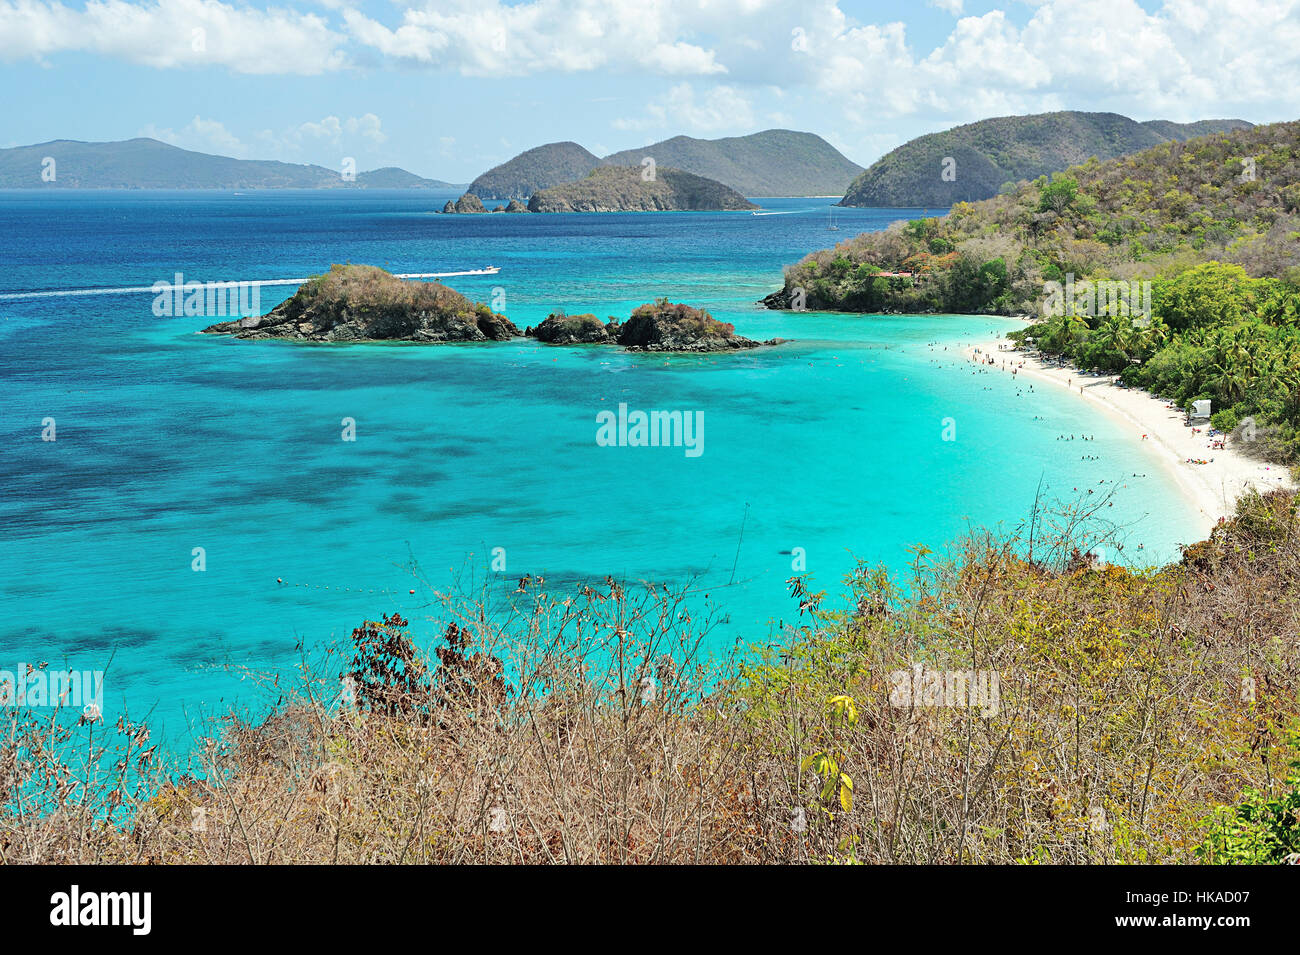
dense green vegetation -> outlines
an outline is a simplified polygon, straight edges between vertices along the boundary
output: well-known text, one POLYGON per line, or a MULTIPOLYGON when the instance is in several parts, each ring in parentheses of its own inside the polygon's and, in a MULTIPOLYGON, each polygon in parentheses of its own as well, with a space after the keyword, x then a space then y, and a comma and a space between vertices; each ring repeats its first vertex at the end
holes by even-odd
POLYGON ((1294 864, 1300 860, 1300 732, 1288 734, 1295 757, 1289 761, 1290 772, 1271 794, 1247 787, 1239 805, 1216 807, 1207 819, 1208 836, 1197 852, 1203 861, 1214 864, 1294 864))
POLYGON ((1214 120, 1183 124, 1161 121, 1138 122, 1118 114, 1066 111, 1043 114, 994 118, 915 138, 883 156, 851 183, 842 202, 844 206, 948 208, 956 202, 988 199, 1010 184, 1063 170, 1094 157, 1105 160, 1135 152, 1169 140, 1183 141, 1190 138, 1250 126, 1241 120, 1214 120), (954 160, 945 179, 945 159, 954 160))
POLYGON ((1083 316, 1064 313, 1009 336, 1052 354, 1061 354, 1077 366, 1121 374, 1123 381, 1177 401, 1182 408, 1205 397, 1212 401, 1213 425, 1250 443, 1253 452, 1272 460, 1289 462, 1300 458, 1300 288, 1275 279, 1250 278, 1241 266, 1213 262, 1190 269, 1173 278, 1153 282, 1153 313, 1148 322, 1141 315, 1083 316))
POLYGON ((581 180, 537 192, 530 199, 528 207, 531 212, 573 212, 725 210, 744 210, 758 208, 737 192, 718 182, 676 169, 657 167, 652 178, 641 168, 607 166, 595 169, 581 180))
POLYGON ((1187 405, 1195 399, 1212 399, 1215 425, 1228 431, 1245 427, 1258 453, 1279 460, 1294 460, 1300 451, 1300 123, 1286 123, 1167 144, 1105 163, 1093 161, 980 203, 958 203, 948 216, 899 223, 812 254, 786 272, 785 287, 768 301, 778 307, 803 307, 861 311, 1029 314, 1043 319, 1015 337, 1085 368, 1121 374, 1125 381, 1187 405))
POLYGON ((805 288, 809 307, 851 310, 956 311, 1039 314, 1044 302, 1044 283, 1067 278, 1117 280, 1167 278, 1210 260, 1240 264, 1251 276, 1300 279, 1300 123, 1282 123, 1158 146, 1130 156, 1104 162, 1090 161, 1064 172, 1022 183, 1004 195, 975 203, 957 203, 945 217, 900 222, 811 254, 787 271, 785 288, 805 288), (996 270, 998 277, 973 293, 966 278, 983 270, 996 270), (893 283, 876 281, 879 272, 912 272, 916 279, 893 283))

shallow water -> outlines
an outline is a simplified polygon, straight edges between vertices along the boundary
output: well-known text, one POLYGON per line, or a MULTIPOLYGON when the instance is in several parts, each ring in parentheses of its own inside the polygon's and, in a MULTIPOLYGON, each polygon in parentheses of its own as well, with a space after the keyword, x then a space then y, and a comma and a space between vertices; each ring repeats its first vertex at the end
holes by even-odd
MULTIPOLYGON (((719 643, 767 641, 774 622, 795 612, 784 588, 798 547, 817 585, 833 591, 856 557, 902 567, 910 544, 941 545, 973 524, 1013 526, 1026 516, 1041 483, 1063 498, 1118 480, 1113 514, 1149 561, 1170 559, 1195 530, 1182 500, 1152 454, 1101 414, 1059 390, 1044 393, 962 362, 956 343, 1011 324, 986 317, 884 317, 766 312, 753 303, 780 284, 781 268, 806 252, 905 215, 899 210, 838 210, 841 232, 826 231, 825 200, 765 200, 772 217, 732 213, 433 216, 447 196, 421 193, 30 194, 0 193, 0 293, 148 285, 180 272, 193 281, 303 277, 345 260, 411 273, 500 266, 500 274, 446 280, 473 299, 497 302, 519 327, 539 322, 552 309, 620 316, 659 295, 705 307, 749 337, 793 339, 777 348, 713 356, 639 356, 601 347, 555 348, 528 342, 460 346, 308 346, 196 336, 214 317, 157 319, 150 294, 0 300, 0 670, 37 659, 72 668, 107 668, 105 715, 153 708, 160 729, 174 736, 200 707, 221 707, 249 692, 224 664, 283 671, 296 663, 295 640, 321 641, 395 608, 432 635, 430 596, 411 579, 413 560, 439 585, 465 570, 489 576, 493 548, 504 548, 505 580, 543 573, 552 585, 617 577, 680 582, 695 575, 730 621, 715 635, 719 643), (701 412, 704 450, 597 446, 596 414, 619 407, 701 412), (43 418, 56 419, 57 441, 41 441, 43 418), (342 441, 343 418, 356 419, 356 441, 342 441), (205 549, 206 571, 191 569, 195 547, 205 549), (1059 442, 1059 434, 1095 434, 1095 441, 1059 442)), ((264 311, 294 290, 262 289, 264 311)))

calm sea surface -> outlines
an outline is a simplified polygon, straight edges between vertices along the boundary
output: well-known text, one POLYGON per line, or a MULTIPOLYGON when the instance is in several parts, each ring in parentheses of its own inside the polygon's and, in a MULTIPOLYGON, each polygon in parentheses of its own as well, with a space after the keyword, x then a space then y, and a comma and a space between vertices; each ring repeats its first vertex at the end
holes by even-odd
MULTIPOLYGON (((515 581, 526 573, 546 575, 549 588, 616 577, 679 582, 695 577, 728 620, 717 641, 768 642, 778 620, 795 616, 784 586, 799 547, 816 584, 833 592, 856 557, 902 567, 910 544, 941 545, 973 524, 1013 526, 1025 517, 1041 480, 1057 497, 1119 481, 1113 512, 1149 560, 1173 558, 1194 526, 1152 453, 1088 407, 1058 391, 1033 394, 1004 374, 979 374, 959 360, 956 342, 1011 325, 994 318, 845 316, 767 312, 754 305, 804 253, 908 214, 899 210, 836 209, 838 233, 827 231, 827 200, 763 200, 768 215, 729 213, 435 216, 448 195, 416 192, 170 193, 9 193, 0 193, 0 294, 149 286, 156 282, 299 279, 341 262, 375 264, 400 274, 500 266, 500 274, 446 280, 470 298, 496 303, 521 329, 556 309, 625 317, 634 306, 661 296, 704 307, 749 337, 793 339, 779 348, 707 357, 632 356, 610 348, 552 348, 531 342, 439 347, 319 346, 242 342, 194 334, 215 318, 156 318, 151 294, 0 298, 0 670, 28 662, 107 671, 105 716, 152 709, 157 729, 175 740, 196 713, 245 701, 251 690, 228 665, 283 672, 296 665, 295 641, 325 642, 386 611, 402 611, 426 640, 438 630, 429 594, 412 579, 413 562, 438 586, 460 575, 515 581), (631 409, 703 412, 703 454, 690 458, 682 448, 598 447, 596 413, 623 403, 631 409), (505 575, 491 575, 492 549, 504 548, 505 575), (342 441, 343 418, 356 420, 356 441, 342 441), (44 419, 55 419, 56 441, 42 441, 44 419), (1061 433, 1096 435, 1094 441, 1059 442, 1061 433), (941 440, 947 417, 957 440, 941 440), (199 547, 207 570, 191 569, 199 547)), ((263 311, 292 294, 292 285, 261 289, 263 311)))

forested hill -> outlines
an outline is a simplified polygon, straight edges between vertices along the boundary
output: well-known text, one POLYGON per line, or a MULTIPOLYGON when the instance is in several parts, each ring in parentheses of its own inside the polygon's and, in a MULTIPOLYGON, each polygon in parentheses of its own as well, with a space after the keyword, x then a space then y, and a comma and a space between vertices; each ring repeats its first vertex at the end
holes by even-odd
POLYGON ((1288 463, 1300 460, 1300 121, 1258 127, 1158 146, 1108 163, 1093 161, 981 203, 958 203, 947 216, 899 223, 812 254, 786 271, 784 288, 766 300, 769 306, 852 311, 1027 314, 1042 318, 1019 337, 1082 367, 1122 374, 1125 381, 1188 406, 1197 399, 1211 399, 1215 427, 1246 432, 1259 455, 1288 463))
POLYGON ((602 162, 599 158, 577 143, 567 141, 546 144, 526 151, 478 176, 470 185, 467 191, 482 198, 495 199, 527 199, 538 191, 581 179, 602 162))
POLYGON ((872 165, 850 185, 841 204, 846 206, 935 208, 944 211, 954 203, 992 197, 1008 184, 1060 171, 1093 157, 1104 160, 1140 151, 1166 141, 1184 141, 1193 137, 1251 126, 1242 120, 1210 120, 1186 124, 1157 120, 1141 123, 1115 113, 1064 112, 993 118, 918 137, 891 151, 872 165))
POLYGON ((596 168, 581 180, 537 192, 530 200, 528 208, 532 212, 696 211, 715 210, 727 211, 750 210, 758 208, 735 191, 720 183, 700 176, 669 168, 657 167, 653 178, 645 178, 641 169, 618 166, 596 168))
POLYGON ((906 311, 951 310, 968 312, 1035 313, 1042 299, 1043 281, 1063 276, 1158 277, 1210 260, 1240 264, 1250 276, 1297 279, 1300 268, 1300 121, 1255 127, 1181 142, 1167 142, 1132 155, 1104 162, 1093 160, 1058 174, 1023 183, 1007 194, 974 203, 957 203, 947 216, 897 223, 814 253, 787 270, 786 286, 806 288, 810 305, 861 311, 887 307, 906 311), (916 281, 883 281, 878 272, 914 272, 916 281), (981 268, 998 272, 996 282, 971 281, 981 268))

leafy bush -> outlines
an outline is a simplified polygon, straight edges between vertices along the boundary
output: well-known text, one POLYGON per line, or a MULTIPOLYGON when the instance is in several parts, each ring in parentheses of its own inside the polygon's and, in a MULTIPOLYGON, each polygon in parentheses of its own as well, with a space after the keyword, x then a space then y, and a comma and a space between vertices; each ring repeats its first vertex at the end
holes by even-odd
MULTIPOLYGON (((1300 861, 1300 755, 1289 762, 1290 770, 1278 792, 1271 796, 1252 788, 1243 791, 1240 803, 1235 806, 1218 807, 1204 820, 1209 835, 1197 850, 1197 854, 1203 861, 1213 864, 1290 864, 1300 861)), ((1293 734, 1290 741, 1296 746, 1300 738, 1293 734)))

